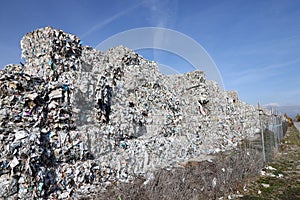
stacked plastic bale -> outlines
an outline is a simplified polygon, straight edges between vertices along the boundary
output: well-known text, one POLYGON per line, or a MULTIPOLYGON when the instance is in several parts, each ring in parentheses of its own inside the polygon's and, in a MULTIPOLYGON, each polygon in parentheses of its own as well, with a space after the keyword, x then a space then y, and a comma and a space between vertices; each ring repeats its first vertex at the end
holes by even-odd
POLYGON ((30 75, 37 75, 47 81, 52 80, 56 81, 61 73, 68 71, 74 70, 78 70, 80 63, 79 56, 80 58, 82 52, 81 43, 80 39, 74 35, 65 33, 61 30, 57 30, 50 27, 46 27, 44 28, 38 29, 27 34, 21 39, 22 57, 26 60, 25 68, 24 72, 30 75))
MULTIPOLYGON (((115 158, 115 162, 110 162, 111 168, 117 168, 119 173, 123 166, 134 174, 139 174, 152 169, 156 166, 164 167, 174 163, 183 161, 202 154, 211 153, 233 147, 238 142, 241 131, 239 115, 240 111, 236 109, 232 99, 213 82, 206 81, 203 72, 194 72, 179 76, 164 77, 159 71, 156 64, 143 59, 132 51, 123 47, 116 47, 103 54, 103 59, 96 58, 103 64, 95 66, 95 68, 101 67, 102 70, 92 68, 98 78, 95 95, 95 111, 99 123, 92 128, 93 134, 89 131, 87 140, 91 142, 91 151, 103 162, 115 158), (162 146, 150 146, 156 143, 162 146)), ((89 60, 90 64, 98 62, 89 60)), ((95 55, 92 59, 96 59, 95 55)))
MULTIPOLYGON (((18 195, 44 197, 48 196, 65 198, 96 190, 95 185, 104 186, 120 182, 129 182, 137 175, 144 175, 158 168, 174 166, 190 159, 201 158, 208 154, 233 148, 237 141, 251 134, 258 121, 256 109, 252 106, 239 102, 234 102, 232 97, 224 91, 220 90, 216 83, 206 80, 203 72, 197 71, 182 75, 166 76, 160 73, 156 63, 144 59, 131 50, 121 46, 111 49, 107 52, 101 52, 88 47, 82 47, 78 37, 48 27, 31 32, 23 37, 21 44, 26 62, 23 68, 18 66, 17 74, 24 69, 22 81, 15 74, 10 78, 12 83, 2 84, 15 89, 7 96, 12 96, 19 87, 18 82, 23 82, 26 86, 29 80, 34 83, 31 91, 20 90, 22 95, 6 98, 7 90, 3 89, 4 98, 0 105, 9 105, 10 98, 16 101, 24 96, 27 102, 19 106, 13 104, 16 113, 25 113, 23 117, 26 122, 21 121, 20 126, 26 125, 36 135, 36 139, 29 140, 24 147, 37 146, 40 153, 36 154, 31 152, 38 161, 35 168, 36 180, 31 179, 30 173, 27 178, 32 181, 30 187, 26 178, 21 180, 20 184, 15 183, 17 179, 7 175, 3 176, 3 180, 8 180, 7 188, 21 188, 18 195)), ((14 163, 10 167, 15 168, 22 158, 7 155, 8 160, 3 161, 4 171, 8 167, 7 163, 14 163)), ((21 140, 26 139, 27 132, 14 133, 21 140)), ((1 112, 1 119, 5 120, 8 114, 6 107, 1 112)), ((14 136, 9 136, 5 143, 3 148, 14 140, 14 136)), ((6 70, 3 74, 9 74, 11 70, 6 70)), ((35 163, 34 159, 29 161, 35 163)))
MULTIPOLYGON (((254 106, 250 105, 238 100, 237 92, 231 93, 227 93, 223 91, 216 91, 220 89, 215 89, 215 92, 211 93, 215 95, 215 104, 220 106, 212 106, 215 108, 219 107, 221 112, 215 113, 218 117, 217 118, 218 120, 220 116, 222 116, 219 122, 219 132, 223 132, 224 142, 221 146, 221 149, 227 150, 232 148, 236 146, 238 142, 239 142, 245 138, 253 136, 256 132, 256 130, 259 126, 259 112, 254 106)), ((214 89, 210 89, 210 91, 214 91, 214 89)), ((216 111, 218 109, 213 109, 216 111)))
POLYGON ((1 139, 0 144, 1 151, 0 170, 1 190, 0 194, 1 198, 15 197, 22 198, 39 198, 46 197, 67 191, 68 187, 72 187, 69 193, 73 191, 76 187, 75 186, 79 187, 81 182, 86 180, 87 175, 91 174, 91 166, 86 163, 78 162, 80 160, 85 160, 88 156, 82 146, 81 140, 78 133, 66 130, 68 123, 64 122, 62 126, 59 121, 62 114, 53 115, 51 120, 51 111, 50 104, 54 102, 48 98, 53 91, 51 86, 43 80, 39 78, 25 74, 22 67, 17 65, 10 65, 1 71, 1 76, 0 80, 1 84, 1 139), (85 168, 84 172, 72 179, 64 177, 63 172, 62 173, 60 165, 70 167, 73 171, 79 166, 85 168), (84 176, 82 181, 77 178, 84 176), (77 184, 71 186, 70 183, 77 184))
POLYGON ((90 182, 93 178, 89 178, 92 174, 92 167, 97 165, 89 163, 81 162, 91 157, 82 144, 81 134, 74 130, 74 120, 72 117, 73 108, 71 104, 73 100, 71 93, 74 77, 72 73, 75 69, 72 69, 73 64, 79 66, 78 53, 74 50, 78 43, 67 42, 66 47, 59 50, 65 38, 76 38, 57 30, 49 28, 34 31, 24 36, 22 42, 23 54, 27 60, 24 66, 18 65, 10 65, 1 71, 1 148, 2 150, 0 175, 1 183, 1 197, 6 198, 11 196, 21 198, 45 198, 51 195, 57 196, 62 193, 69 194, 81 186, 83 182, 90 182), (80 175, 65 177, 66 172, 62 171, 60 166, 66 166, 72 173, 78 167, 85 169, 80 175), (48 65, 39 65, 49 58, 54 62, 48 65), (62 38, 59 42, 53 37, 57 33, 57 37, 62 38), (66 70, 65 73, 63 69, 71 69, 71 74, 66 70), (51 64, 59 67, 51 69, 51 64), (55 42, 56 46, 50 45, 55 42), (67 66, 71 68, 63 68, 67 66))
POLYGON ((80 60, 80 70, 74 74, 75 79, 72 79, 71 83, 74 85, 74 92, 73 99, 71 102, 77 110, 77 112, 74 112, 74 116, 76 119, 76 123, 77 127, 85 128, 88 126, 94 126, 97 121, 94 116, 96 116, 94 111, 95 105, 95 88, 98 81, 99 76, 99 72, 103 70, 102 64, 103 60, 102 52, 96 50, 89 47, 82 47, 82 54, 80 60))
MULTIPOLYGON (((104 76, 102 73, 101 78, 96 87, 101 107, 99 120, 102 130, 94 138, 97 142, 92 146, 97 146, 101 153, 99 157, 104 160, 117 157, 120 157, 116 163, 111 162, 112 168, 121 166, 125 162, 120 163, 123 157, 128 157, 126 150, 140 159, 132 158, 132 160, 137 160, 141 163, 147 163, 147 165, 142 164, 133 171, 133 173, 145 172, 145 169, 149 169, 156 164, 165 162, 163 166, 168 166, 172 160, 177 159, 182 160, 190 158, 196 155, 193 149, 201 149, 197 153, 199 156, 199 152, 208 153, 225 149, 229 142, 236 144, 235 138, 237 134, 232 125, 236 123, 239 119, 231 113, 237 113, 234 109, 233 101, 227 98, 226 92, 219 89, 215 83, 209 83, 209 89, 203 76, 196 75, 201 72, 194 72, 187 75, 167 78, 158 72, 157 65, 153 68, 150 64, 142 66, 144 60, 137 56, 138 61, 133 57, 133 64, 129 65, 124 68, 118 68, 127 57, 133 53, 122 47, 117 47, 109 51, 106 66, 104 76), (185 114, 185 119, 192 115, 186 111, 182 112, 189 106, 194 113, 195 122, 192 127, 187 123, 182 121, 182 115, 185 114), (149 155, 157 149, 165 151, 169 149, 175 149, 175 151, 168 151, 165 156, 161 154, 161 158, 156 157, 153 159, 149 155), (112 72, 114 68, 120 69, 120 81, 113 78, 112 72), (153 148, 147 144, 154 140, 167 145, 153 148), (111 100, 103 98, 108 94, 107 89, 108 87, 111 100), (183 93, 188 89, 191 91, 196 90, 188 95, 183 93), (181 128, 189 126, 188 131, 183 132, 181 128), (189 87, 185 89, 181 92, 182 85, 189 87), (166 137, 171 137, 170 141, 164 141, 166 137), (110 120, 104 115, 110 113, 110 120), (214 110, 218 106, 221 110, 214 110), (95 144, 97 143, 102 145, 99 147, 95 144), (186 85, 183 80, 188 80, 186 85), (192 152, 190 157, 186 155, 192 152), (114 81, 119 84, 113 85, 114 81), (197 142, 191 143, 192 139, 197 142), (157 74, 152 77, 148 75, 157 74), (209 90, 211 95, 207 96, 209 90), (152 70, 152 74, 147 72, 152 70), (109 108, 107 113, 105 108, 109 108), (167 143, 171 143, 172 148, 167 143), (139 141, 143 138, 144 142, 139 141), (118 52, 115 54, 110 52, 118 52), (195 92, 198 88, 199 92, 195 92)), ((134 165, 127 161, 128 167, 134 165)), ((236 126, 239 132, 242 129, 236 126)))
MULTIPOLYGON (((147 148, 144 148, 145 144, 140 141, 140 138, 148 137, 152 140, 156 140, 157 135, 163 141, 164 137, 173 136, 179 136, 181 123, 180 119, 182 114, 176 111, 181 109, 180 101, 176 93, 176 87, 168 85, 164 79, 163 75, 159 72, 156 64, 143 59, 129 49, 122 47, 118 47, 112 49, 104 56, 102 70, 95 73, 98 78, 95 94, 95 111, 98 121, 86 134, 85 140, 91 148, 91 151, 103 162, 119 156, 122 151, 120 159, 114 159, 118 162, 110 162, 112 168, 117 168, 119 173, 124 164, 122 157, 128 157, 125 152, 128 148, 132 155, 142 155, 137 157, 144 158, 149 158, 150 165, 155 166, 155 161, 151 160, 147 148), (177 112, 174 116, 173 112, 177 112)), ((176 147, 174 151, 167 152, 166 159, 170 161, 176 158, 176 147)), ((180 151, 185 150, 185 145, 179 139, 174 142, 181 146, 180 151)), ((148 166, 142 166, 133 173, 144 172, 148 166)), ((127 161, 124 167, 131 168, 135 165, 127 161)), ((83 61, 93 63, 91 60, 83 61)), ((162 164, 164 159, 159 159, 162 164)), ((165 167, 169 162, 164 162, 165 167)), ((172 139, 168 143, 174 143, 172 139)), ((159 151, 161 151, 162 147, 158 147, 159 151)), ((133 157, 132 160, 140 160, 133 157)), ((96 57, 89 56, 94 60, 96 57)), ((146 163, 149 161, 143 161, 141 163, 146 163)), ((195 78, 196 83, 198 78, 195 78)), ((147 144, 149 142, 145 139, 147 144)), ((92 71, 95 71, 92 67, 92 71)))
POLYGON ((194 71, 196 72, 192 72, 182 75, 184 76, 173 76, 169 77, 173 86, 173 91, 179 94, 182 104, 183 113, 184 113, 182 125, 185 129, 184 133, 185 132, 190 133, 193 131, 195 131, 192 133, 199 136, 199 132, 201 129, 202 122, 207 116, 206 104, 210 101, 207 99, 208 95, 208 90, 206 81, 204 73, 199 71, 194 71))
POLYGON ((43 108, 44 102, 42 97, 46 93, 41 87, 46 83, 37 77, 33 78, 23 73, 23 68, 19 65, 8 65, 5 69, 1 71, 0 86, 1 84, 1 139, 0 144, 1 149, 0 188, 0 195, 2 198, 6 198, 12 195, 17 195, 21 198, 26 197, 27 190, 31 190, 34 195, 38 195, 39 182, 36 181, 36 177, 43 164, 41 164, 43 150, 40 146, 40 131, 38 128, 42 120, 40 113, 43 108))

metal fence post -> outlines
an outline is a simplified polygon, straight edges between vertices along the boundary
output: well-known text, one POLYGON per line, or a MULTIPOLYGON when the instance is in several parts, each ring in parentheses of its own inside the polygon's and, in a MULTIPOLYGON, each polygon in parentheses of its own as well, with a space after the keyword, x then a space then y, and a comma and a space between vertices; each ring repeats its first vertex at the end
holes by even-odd
POLYGON ((262 121, 261 122, 261 132, 262 146, 262 151, 263 159, 263 163, 265 163, 266 159, 265 152, 265 148, 264 144, 265 146, 264 139, 264 129, 262 121))

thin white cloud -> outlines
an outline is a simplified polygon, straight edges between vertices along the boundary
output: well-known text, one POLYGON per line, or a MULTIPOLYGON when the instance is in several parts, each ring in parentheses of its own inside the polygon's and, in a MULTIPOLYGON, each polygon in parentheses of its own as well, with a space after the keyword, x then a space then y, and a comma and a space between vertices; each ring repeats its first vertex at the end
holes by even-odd
POLYGON ((171 0, 173 1, 167 0, 168 1, 152 0, 147 0, 149 1, 145 1, 145 7, 149 10, 150 14, 150 15, 151 24, 158 27, 170 27, 176 19, 178 6, 178 1, 176 0, 171 0))
POLYGON ((280 105, 280 104, 276 102, 272 102, 270 103, 264 104, 263 107, 279 107, 280 105))
POLYGON ((250 81, 259 80, 257 79, 265 78, 264 79, 270 76, 280 73, 280 69, 284 69, 291 65, 295 64, 300 63, 300 59, 296 59, 294 60, 288 61, 284 63, 275 64, 264 66, 265 67, 246 69, 248 70, 234 72, 227 75, 234 81, 234 82, 239 83, 250 81))
POLYGON ((93 32, 100 29, 114 21, 127 13, 135 9, 143 3, 144 2, 140 2, 140 3, 126 9, 106 19, 95 25, 90 29, 80 36, 82 38, 83 38, 89 35, 93 32))

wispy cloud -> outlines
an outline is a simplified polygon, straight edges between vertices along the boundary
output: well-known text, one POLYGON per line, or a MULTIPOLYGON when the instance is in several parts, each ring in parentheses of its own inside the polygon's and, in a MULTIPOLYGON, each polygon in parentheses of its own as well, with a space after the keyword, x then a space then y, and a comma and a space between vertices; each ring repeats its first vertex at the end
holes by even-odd
POLYGON ((270 103, 264 104, 263 107, 279 107, 280 105, 280 104, 276 102, 272 102, 270 103))
POLYGON ((80 36, 81 38, 85 38, 86 37, 95 31, 100 29, 111 23, 122 16, 131 11, 135 9, 140 6, 144 2, 140 2, 140 3, 126 9, 106 19, 95 25, 90 29, 80 36))
MULTIPOLYGON (((178 1, 176 0, 171 0, 173 1, 168 0, 164 1, 158 0, 146 0, 144 6, 146 7, 150 14, 150 22, 151 26, 160 27, 166 28, 167 26, 169 28, 173 26, 174 22, 176 21, 178 5, 178 1)), ((160 29, 160 30, 155 32, 153 36, 153 46, 159 46, 167 39, 165 33, 164 29, 160 29)), ((159 65, 164 68, 162 68, 166 74, 178 73, 175 69, 171 68, 168 66, 161 63, 159 63, 159 65)), ((153 56, 154 60, 159 61, 161 57, 165 56, 161 53, 161 51, 157 51, 153 48, 153 56)))
POLYGON ((299 63, 300 63, 300 59, 296 59, 294 60, 289 61, 282 63, 269 65, 258 68, 257 67, 241 71, 238 71, 227 74, 235 83, 239 83, 264 79, 282 72, 280 72, 281 69, 285 69, 289 66, 299 63))
POLYGON ((258 73, 261 72, 265 72, 277 70, 285 68, 288 66, 296 64, 300 62, 300 59, 294 59, 296 60, 291 60, 283 63, 268 65, 261 68, 256 69, 252 69, 252 72, 258 73))
POLYGON ((176 19, 177 14, 178 4, 177 0, 171 0, 173 1, 167 0, 168 1, 152 0, 147 0, 149 1, 145 1, 145 7, 149 10, 150 14, 151 25, 152 24, 158 27, 170 27, 176 19))

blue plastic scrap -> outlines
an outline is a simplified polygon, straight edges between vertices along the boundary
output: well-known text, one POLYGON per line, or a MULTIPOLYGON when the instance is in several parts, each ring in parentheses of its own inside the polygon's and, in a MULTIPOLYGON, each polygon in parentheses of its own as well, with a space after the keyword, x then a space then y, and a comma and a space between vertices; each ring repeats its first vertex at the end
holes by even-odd
POLYGON ((68 85, 63 84, 63 85, 60 87, 66 91, 70 90, 69 89, 68 85))

